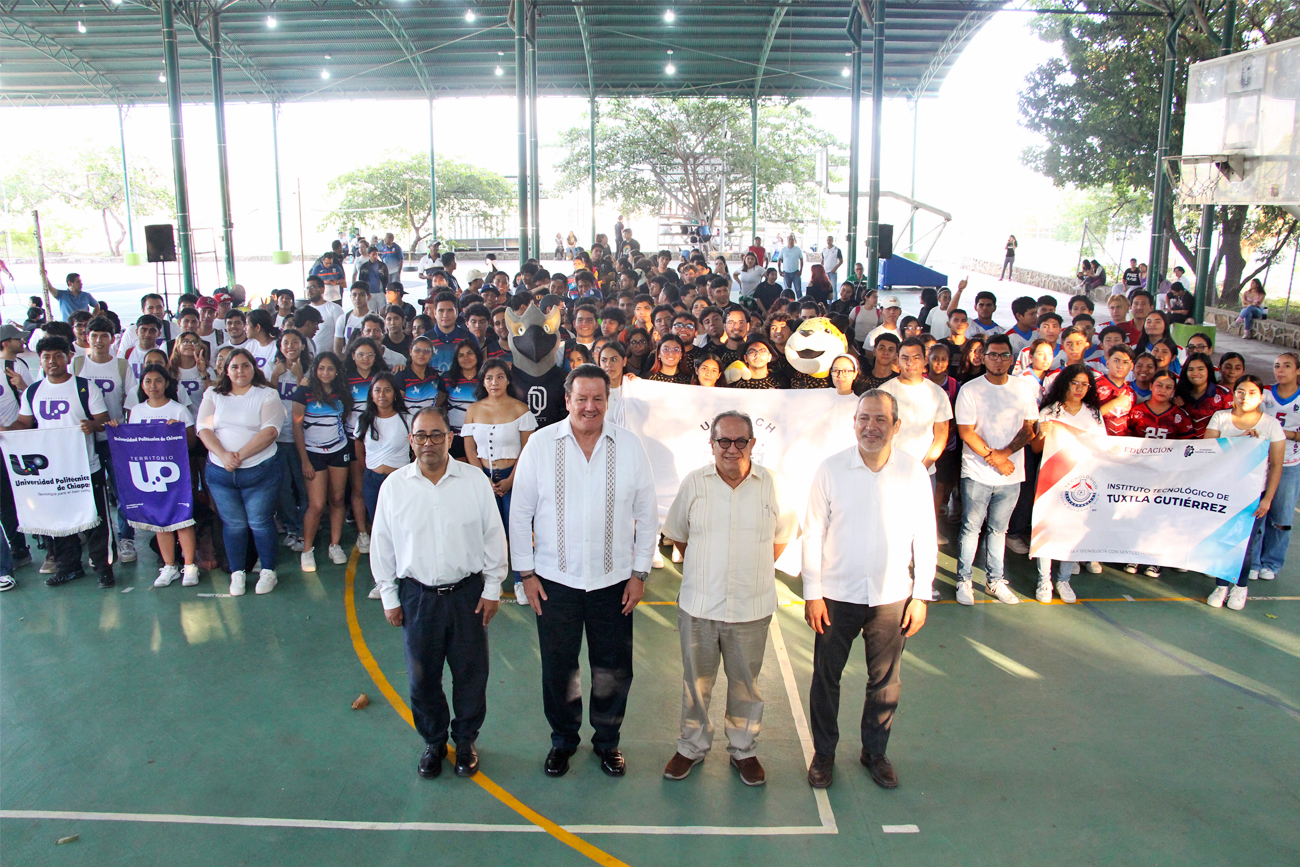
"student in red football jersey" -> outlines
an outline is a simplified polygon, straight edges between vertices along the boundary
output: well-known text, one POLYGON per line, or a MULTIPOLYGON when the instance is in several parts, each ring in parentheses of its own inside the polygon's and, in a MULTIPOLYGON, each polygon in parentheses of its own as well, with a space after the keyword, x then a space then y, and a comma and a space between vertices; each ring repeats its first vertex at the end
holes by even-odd
POLYGON ((1175 397, 1175 404, 1183 408, 1192 419, 1194 425, 1193 438, 1203 437, 1210 419, 1216 412, 1233 408, 1233 396, 1225 389, 1216 384, 1213 363, 1209 356, 1201 353, 1193 353, 1187 359, 1183 367, 1175 397))
POLYGON ((1134 366, 1134 351, 1129 347, 1120 343, 1107 349, 1107 373, 1096 378, 1097 395, 1100 402, 1102 416, 1109 436, 1128 436, 1128 416, 1137 403, 1137 398, 1126 379, 1134 366))
MULTIPOLYGON (((1166 369, 1156 373, 1150 384, 1151 396, 1149 400, 1134 407, 1128 416, 1129 436, 1164 439, 1183 439, 1191 436, 1194 425, 1192 420, 1185 410, 1173 404, 1177 383, 1176 377, 1166 369)), ((1149 565, 1143 570, 1146 577, 1159 578, 1161 574, 1161 566, 1149 565)), ((1131 574, 1137 574, 1137 564, 1127 564, 1123 569, 1131 574)))

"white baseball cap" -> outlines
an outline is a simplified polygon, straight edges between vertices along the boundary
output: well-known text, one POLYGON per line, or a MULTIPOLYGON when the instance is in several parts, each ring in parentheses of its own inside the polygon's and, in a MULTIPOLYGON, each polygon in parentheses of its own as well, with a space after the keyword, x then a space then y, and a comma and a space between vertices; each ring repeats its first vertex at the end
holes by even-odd
POLYGON ((887 295, 880 299, 879 305, 883 308, 897 307, 901 309, 902 306, 899 297, 895 295, 887 295))

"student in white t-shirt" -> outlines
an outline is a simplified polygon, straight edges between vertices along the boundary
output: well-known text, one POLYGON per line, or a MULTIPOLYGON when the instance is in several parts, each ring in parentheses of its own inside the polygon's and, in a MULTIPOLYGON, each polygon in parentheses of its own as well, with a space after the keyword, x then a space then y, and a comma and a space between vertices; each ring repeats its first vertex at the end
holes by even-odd
MULTIPOLYGON (((115 581, 108 555, 108 510, 105 473, 92 446, 92 435, 102 430, 109 417, 103 396, 97 386, 85 379, 71 375, 69 364, 73 352, 69 341, 58 336, 43 338, 36 346, 45 378, 27 389, 21 397, 16 429, 76 427, 85 434, 92 490, 98 519, 96 525, 85 529, 90 557, 98 574, 100 588, 114 587, 115 581)), ((84 576, 82 565, 82 545, 77 533, 66 536, 47 538, 47 545, 56 570, 46 580, 47 586, 58 586, 84 576)))
POLYGON ((336 354, 342 356, 354 335, 361 331, 365 317, 372 313, 369 306, 370 290, 368 284, 359 281, 354 283, 350 291, 353 306, 351 310, 337 318, 333 334, 334 340, 333 347, 336 354))
POLYGON ((1286 561, 1292 525, 1295 521, 1295 508, 1300 495, 1300 354, 1288 351, 1276 356, 1273 367, 1276 384, 1266 390, 1261 407, 1265 414, 1278 420, 1288 441, 1279 486, 1264 528, 1263 539, 1251 568, 1258 571, 1258 578, 1271 581, 1279 574, 1286 561))
POLYGON ((1234 388, 1232 410, 1221 410, 1212 415, 1204 436, 1207 440, 1225 437, 1255 437, 1269 442, 1267 477, 1259 504, 1254 513, 1254 521, 1247 552, 1240 574, 1235 584, 1221 577, 1216 579, 1216 586, 1207 599, 1207 605, 1218 608, 1224 605, 1233 610, 1243 610, 1247 599, 1252 559, 1256 558, 1255 549, 1262 543, 1264 525, 1280 483, 1285 457, 1287 437, 1277 419, 1266 414, 1262 408, 1265 387, 1257 376, 1247 374, 1238 379, 1234 388))
MULTIPOLYGON (((195 445, 194 419, 192 413, 178 401, 177 382, 165 366, 150 364, 144 368, 139 389, 139 401, 129 412, 129 424, 155 423, 185 425, 187 450, 195 445)), ((198 567, 195 563, 196 539, 194 527, 195 521, 191 519, 165 529, 137 522, 130 522, 135 529, 154 530, 163 566, 154 582, 154 587, 166 587, 182 576, 182 586, 196 586, 199 581, 198 567), (178 538, 184 562, 183 572, 176 564, 175 549, 178 538)), ((181 482, 193 486, 192 477, 181 482)), ((115 427, 118 422, 108 422, 115 427)))
POLYGON ((279 332, 274 325, 274 316, 269 311, 259 308, 249 312, 246 320, 248 341, 243 345, 252 353, 259 370, 268 378, 273 368, 278 350, 276 340, 279 332))
POLYGON ((388 475, 411 462, 409 438, 410 421, 404 401, 404 390, 397 376, 389 371, 376 374, 370 389, 366 404, 358 420, 355 447, 358 460, 363 461, 363 496, 369 519, 373 523, 379 492, 388 475))

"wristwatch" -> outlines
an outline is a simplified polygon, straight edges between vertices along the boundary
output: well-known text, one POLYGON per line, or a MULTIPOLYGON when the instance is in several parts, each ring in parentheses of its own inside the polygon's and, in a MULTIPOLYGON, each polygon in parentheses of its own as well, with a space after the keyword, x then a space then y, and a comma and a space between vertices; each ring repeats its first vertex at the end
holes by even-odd
POLYGON ((646 582, 649 576, 649 572, 639 571, 632 571, 631 577, 636 579, 642 582, 646 582))

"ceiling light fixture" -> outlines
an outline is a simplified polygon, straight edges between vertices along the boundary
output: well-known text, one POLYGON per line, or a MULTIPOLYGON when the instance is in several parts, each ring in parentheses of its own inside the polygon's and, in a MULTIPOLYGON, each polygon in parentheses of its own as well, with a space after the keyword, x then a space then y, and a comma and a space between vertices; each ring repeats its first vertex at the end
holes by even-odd
POLYGON ((500 65, 496 66, 494 71, 496 76, 501 76, 504 74, 504 70, 500 65))
POLYGON ((669 55, 675 54, 673 49, 669 49, 665 52, 669 55))
POLYGON ((670 76, 675 74, 676 68, 674 64, 668 63, 664 68, 665 73, 670 76))
POLYGON ((330 73, 328 69, 323 69, 320 74, 321 80, 326 80, 330 78, 330 73))
POLYGON ((82 21, 79 20, 77 23, 77 29, 79 33, 84 34, 87 32, 87 29, 82 21))
POLYGON ((842 76, 846 77, 850 76, 851 72, 850 67, 844 67, 841 71, 842 76))
POLYGON ((161 83, 165 83, 167 79, 166 78, 165 74, 160 73, 158 77, 159 82, 161 83))
POLYGON ((675 12, 671 9, 669 9, 664 12, 663 20, 667 23, 673 23, 675 20, 675 12))
POLYGON ((274 29, 277 25, 277 21, 275 17, 269 14, 266 19, 266 27, 269 29, 274 29))
POLYGON ((465 18, 466 22, 472 23, 476 20, 476 15, 473 10, 468 10, 465 14, 465 18))

